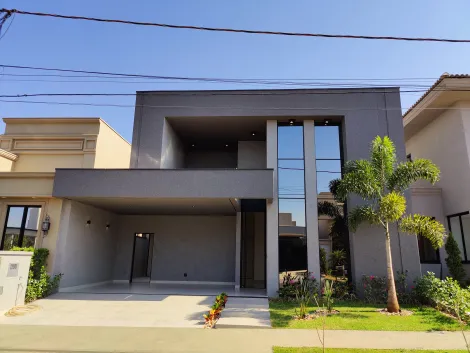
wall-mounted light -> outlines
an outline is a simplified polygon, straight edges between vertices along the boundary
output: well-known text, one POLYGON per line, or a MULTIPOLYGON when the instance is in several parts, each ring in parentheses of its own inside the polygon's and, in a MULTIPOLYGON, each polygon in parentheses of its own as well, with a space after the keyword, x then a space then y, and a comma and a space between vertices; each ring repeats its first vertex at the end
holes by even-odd
POLYGON ((110 229, 110 224, 109 223, 105 225, 107 226, 105 227, 107 231, 108 230, 110 229))
POLYGON ((192 144, 191 147, 195 147, 195 144, 192 144))
POLYGON ((50 224, 51 224, 49 215, 46 215, 43 222, 42 221, 41 229, 44 235, 45 236, 46 236, 50 228, 50 224))
POLYGON ((251 134, 252 136, 256 136, 256 132, 254 130, 251 134))
POLYGON ((91 220, 87 220, 86 225, 88 228, 91 224, 91 220))
POLYGON ((288 121, 289 125, 294 125, 295 121, 295 119, 289 119, 288 121))
POLYGON ((329 124, 329 120, 327 118, 324 122, 324 124, 325 126, 329 124))
POLYGON ((225 147, 228 147, 230 145, 226 144, 225 147))

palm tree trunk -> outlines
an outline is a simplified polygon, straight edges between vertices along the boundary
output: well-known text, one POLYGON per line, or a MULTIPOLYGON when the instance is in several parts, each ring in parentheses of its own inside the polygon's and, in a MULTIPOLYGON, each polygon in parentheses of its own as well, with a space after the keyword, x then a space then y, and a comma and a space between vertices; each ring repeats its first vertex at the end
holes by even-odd
POLYGON ((392 260, 391 246, 389 228, 388 222, 385 227, 386 233, 386 248, 387 270, 387 289, 388 293, 387 298, 387 311, 391 313, 395 313, 399 312, 399 305, 396 292, 394 276, 392 260))

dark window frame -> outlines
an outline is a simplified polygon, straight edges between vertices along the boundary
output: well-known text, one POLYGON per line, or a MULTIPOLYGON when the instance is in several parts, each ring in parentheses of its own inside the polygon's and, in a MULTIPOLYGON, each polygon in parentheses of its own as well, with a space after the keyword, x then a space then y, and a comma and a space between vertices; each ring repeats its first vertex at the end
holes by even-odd
MULTIPOLYGON (((0 246, 0 250, 4 249, 5 234, 8 227, 8 223, 10 212, 10 208, 14 207, 15 208, 23 208, 23 213, 20 227, 20 231, 18 239, 18 248, 23 246, 24 235, 26 228, 26 223, 28 212, 30 208, 35 208, 42 209, 42 205, 18 205, 12 204, 14 205, 7 205, 7 210, 4 225, 3 231, 1 237, 0 246)), ((37 217, 41 217, 39 213, 37 217)), ((39 232, 39 226, 37 230, 39 232)))
POLYGON ((451 218, 458 217, 459 219, 460 228, 462 240, 463 250, 464 260, 462 260, 462 263, 466 264, 470 264, 469 256, 470 254, 467 253, 467 248, 465 243, 465 239, 462 220, 462 216, 470 214, 469 210, 464 212, 452 214, 447 216, 448 227, 450 232, 452 232, 451 221, 450 223, 451 218))

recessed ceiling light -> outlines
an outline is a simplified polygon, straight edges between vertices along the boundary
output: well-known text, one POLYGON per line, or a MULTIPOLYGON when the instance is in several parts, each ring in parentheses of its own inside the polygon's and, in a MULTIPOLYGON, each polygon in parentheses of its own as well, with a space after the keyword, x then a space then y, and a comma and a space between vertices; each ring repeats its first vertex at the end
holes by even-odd
POLYGON ((251 135, 254 136, 256 135, 256 132, 252 132, 251 135))
POLYGON ((289 125, 293 125, 295 123, 295 119, 290 119, 288 120, 289 124, 289 125))
POLYGON ((195 144, 190 145, 193 147, 195 147, 195 144))
POLYGON ((228 147, 230 145, 226 144, 225 147, 228 147))

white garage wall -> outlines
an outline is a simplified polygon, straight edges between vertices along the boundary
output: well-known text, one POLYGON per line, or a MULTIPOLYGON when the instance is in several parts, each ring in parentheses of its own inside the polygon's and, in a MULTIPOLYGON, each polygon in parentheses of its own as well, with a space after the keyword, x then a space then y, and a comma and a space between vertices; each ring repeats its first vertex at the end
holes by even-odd
POLYGON ((74 201, 65 201, 62 210, 57 251, 58 256, 54 266, 54 273, 64 273, 59 288, 79 286, 103 282, 112 280, 115 251, 115 235, 117 231, 117 216, 112 213, 74 201), (111 226, 109 230, 105 230, 107 223, 111 226), (91 221, 90 226, 86 225, 87 220, 91 221))
POLYGON ((120 216, 120 223, 114 272, 114 280, 129 280, 131 273, 131 267, 134 233, 154 233, 154 242, 151 281, 185 281, 208 282, 228 282, 233 283, 235 279, 235 240, 236 216, 178 216, 120 216), (185 272, 188 277, 183 277, 185 272))

